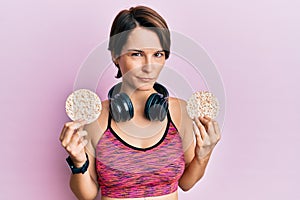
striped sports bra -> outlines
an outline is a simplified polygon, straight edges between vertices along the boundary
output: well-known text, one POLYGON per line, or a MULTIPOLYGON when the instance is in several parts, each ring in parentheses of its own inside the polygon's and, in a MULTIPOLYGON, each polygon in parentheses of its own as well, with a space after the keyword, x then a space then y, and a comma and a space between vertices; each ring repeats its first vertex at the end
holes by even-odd
POLYGON ((176 191, 178 187, 178 181, 183 173, 185 166, 184 155, 182 147, 182 141, 177 129, 172 121, 169 112, 168 114, 168 121, 166 129, 162 137, 159 142, 152 146, 147 148, 141 148, 135 147, 127 143, 119 137, 111 127, 111 115, 109 118, 107 129, 102 136, 99 141, 96 148, 96 168, 101 195, 113 198, 136 198, 160 196, 172 193, 176 191))

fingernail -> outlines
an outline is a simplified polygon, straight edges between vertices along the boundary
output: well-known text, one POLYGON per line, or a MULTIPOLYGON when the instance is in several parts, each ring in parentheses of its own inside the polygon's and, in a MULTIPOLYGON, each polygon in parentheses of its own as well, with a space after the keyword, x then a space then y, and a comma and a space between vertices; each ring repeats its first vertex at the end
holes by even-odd
POLYGON ((193 121, 193 126, 197 126, 195 121, 193 121))
POLYGON ((82 142, 85 147, 88 143, 88 140, 83 140, 82 142))
POLYGON ((78 131, 78 135, 81 137, 86 136, 87 135, 87 131, 83 130, 82 131, 78 131))
POLYGON ((79 119, 79 123, 84 124, 86 124, 87 123, 85 119, 81 119, 80 121, 79 119))

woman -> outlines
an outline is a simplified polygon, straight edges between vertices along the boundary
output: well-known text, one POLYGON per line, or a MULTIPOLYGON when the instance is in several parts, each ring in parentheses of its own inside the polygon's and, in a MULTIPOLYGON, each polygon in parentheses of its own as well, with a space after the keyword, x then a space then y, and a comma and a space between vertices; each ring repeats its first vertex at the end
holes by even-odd
POLYGON ((95 199, 100 188, 102 200, 117 200, 122 199, 131 200, 144 199, 167 200, 178 200, 178 187, 187 192, 203 175, 213 149, 221 137, 217 122, 206 116, 191 120, 188 116, 186 109, 186 102, 177 98, 169 97, 166 89, 156 81, 170 53, 170 34, 165 20, 153 10, 144 6, 138 6, 120 12, 116 17, 111 28, 109 47, 113 61, 118 69, 117 78, 122 78, 122 82, 111 89, 109 93, 109 99, 102 102, 103 109, 97 122, 87 126, 84 121, 67 122, 64 126, 59 140, 70 156, 67 160, 73 172, 70 181, 70 187, 78 199, 95 199))

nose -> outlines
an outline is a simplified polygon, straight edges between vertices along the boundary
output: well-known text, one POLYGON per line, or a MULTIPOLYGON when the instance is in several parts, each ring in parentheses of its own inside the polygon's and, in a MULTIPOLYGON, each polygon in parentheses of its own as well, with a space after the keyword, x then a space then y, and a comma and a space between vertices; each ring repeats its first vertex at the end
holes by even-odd
POLYGON ((142 71, 149 73, 153 69, 153 65, 154 65, 152 58, 153 59, 151 55, 146 55, 145 58, 142 68, 142 71))

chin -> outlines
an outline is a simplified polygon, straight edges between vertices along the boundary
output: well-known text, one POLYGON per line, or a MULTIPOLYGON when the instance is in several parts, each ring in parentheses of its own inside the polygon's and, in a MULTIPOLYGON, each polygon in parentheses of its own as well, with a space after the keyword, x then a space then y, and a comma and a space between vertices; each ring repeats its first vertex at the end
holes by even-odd
POLYGON ((144 83, 146 82, 140 83, 139 82, 136 86, 138 87, 135 87, 139 90, 143 91, 147 91, 152 90, 154 85, 155 81, 150 81, 152 82, 148 82, 144 83))
POLYGON ((148 91, 153 89, 154 83, 146 83, 148 84, 143 84, 137 85, 136 89, 139 90, 144 91, 148 91))
MULTIPOLYGON (((125 83, 128 83, 126 84, 130 85, 131 88, 142 91, 147 91, 152 90, 154 85, 156 81, 157 80, 152 79, 154 80, 148 81, 144 81, 136 80, 128 82, 126 80, 125 83)), ((124 82, 124 79, 123 80, 124 82)))

